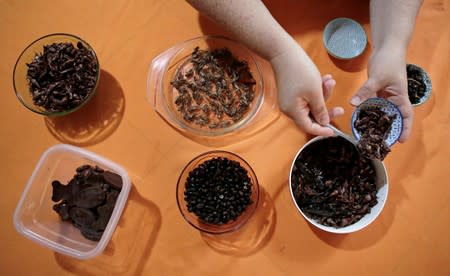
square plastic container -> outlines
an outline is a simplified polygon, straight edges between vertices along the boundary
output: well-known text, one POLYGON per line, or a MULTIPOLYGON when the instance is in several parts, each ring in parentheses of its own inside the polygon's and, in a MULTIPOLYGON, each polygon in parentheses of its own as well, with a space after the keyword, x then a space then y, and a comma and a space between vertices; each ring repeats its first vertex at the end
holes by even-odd
POLYGON ((13 219, 16 230, 27 238, 55 251, 79 259, 90 259, 102 253, 111 238, 126 203, 131 186, 131 181, 125 169, 111 161, 81 148, 64 144, 60 144, 51 147, 42 155, 27 184, 16 208, 13 219), (76 168, 84 164, 95 165, 118 174, 122 177, 123 185, 118 197, 112 214, 104 233, 99 241, 91 241, 82 236, 79 230, 69 222, 63 222, 60 217, 52 208, 55 203, 51 200, 53 190, 51 182, 56 179, 66 184, 76 172, 76 168))

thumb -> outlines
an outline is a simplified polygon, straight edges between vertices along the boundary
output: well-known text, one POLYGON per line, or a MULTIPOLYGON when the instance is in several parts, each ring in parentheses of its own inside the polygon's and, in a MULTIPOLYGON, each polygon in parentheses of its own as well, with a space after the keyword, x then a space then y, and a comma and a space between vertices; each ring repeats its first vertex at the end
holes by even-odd
POLYGON ((357 106, 369 98, 376 96, 377 92, 382 89, 380 88, 382 87, 378 87, 377 82, 373 81, 372 79, 368 79, 352 98, 350 102, 352 105, 357 106))

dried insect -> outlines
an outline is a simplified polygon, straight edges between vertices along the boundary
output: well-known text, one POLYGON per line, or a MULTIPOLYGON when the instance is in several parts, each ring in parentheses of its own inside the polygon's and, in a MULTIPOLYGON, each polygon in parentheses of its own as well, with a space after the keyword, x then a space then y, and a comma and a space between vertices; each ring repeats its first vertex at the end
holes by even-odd
POLYGON ((224 48, 210 51, 200 50, 197 46, 191 55, 188 63, 192 65, 185 73, 182 67, 178 70, 170 84, 178 91, 178 95, 175 99, 175 103, 184 120, 191 122, 202 127, 215 128, 220 128, 227 127, 233 123, 238 121, 248 112, 254 97, 254 87, 256 83, 249 69, 247 62, 237 60, 228 49, 224 48), (193 102, 194 100, 196 108, 191 108, 193 102))

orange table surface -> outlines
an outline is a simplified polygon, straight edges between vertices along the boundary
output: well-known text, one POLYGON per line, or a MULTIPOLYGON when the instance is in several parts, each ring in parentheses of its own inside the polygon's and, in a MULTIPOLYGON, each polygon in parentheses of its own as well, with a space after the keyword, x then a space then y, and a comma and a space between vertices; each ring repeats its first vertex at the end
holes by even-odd
MULTIPOLYGON (((292 159, 298 150, 309 138, 283 115, 263 130, 249 138, 227 146, 213 147, 190 140, 167 125, 150 106, 145 95, 147 70, 152 59, 166 49, 179 42, 206 34, 224 34, 224 32, 183 1, 128 0, 106 1, 48 1, 0 0, 0 35, 2 39, 0 55, 0 90, 2 94, 0 113, 1 198, 0 203, 0 275, 253 275, 393 275, 450 275, 450 238, 447 231, 450 226, 450 143, 449 50, 450 0, 426 0, 420 12, 407 56, 408 62, 420 65, 429 72, 433 85, 433 94, 426 104, 414 108, 415 120, 411 138, 406 144, 396 144, 385 162, 389 175, 389 197, 381 216, 365 230, 345 235, 333 235, 315 229, 302 218, 292 202, 288 187, 288 175, 292 159), (59 143, 68 143, 85 148, 121 164, 130 174, 133 184, 129 199, 116 231, 103 254, 92 260, 82 261, 58 254, 19 235, 14 229, 12 216, 24 187, 40 156, 49 147, 59 143), (90 43, 98 54, 103 69, 99 92, 84 110, 62 118, 48 119, 28 111, 15 97, 12 82, 12 71, 19 53, 34 39, 56 31, 79 35, 90 43), (179 212, 175 198, 176 183, 180 172, 188 161, 198 154, 217 148, 228 150, 241 155, 255 170, 263 191, 260 205, 252 220, 242 230, 232 234, 212 237, 201 233, 185 222, 179 212)), ((300 42, 323 73, 331 73, 338 82, 329 104, 345 106, 346 114, 335 122, 338 127, 349 133, 352 108, 348 102, 355 91, 366 79, 366 66, 370 50, 354 61, 342 62, 331 59, 321 43, 322 30, 328 21, 336 17, 350 17, 360 22, 369 30, 368 1, 267 1, 267 5, 286 30, 300 42)))

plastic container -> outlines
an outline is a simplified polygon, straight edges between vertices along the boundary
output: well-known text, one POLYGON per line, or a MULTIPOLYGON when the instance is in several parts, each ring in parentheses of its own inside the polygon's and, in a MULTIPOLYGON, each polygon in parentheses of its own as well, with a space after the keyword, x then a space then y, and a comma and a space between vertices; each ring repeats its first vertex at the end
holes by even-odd
POLYGON ((192 159, 185 167, 181 173, 178 180, 176 195, 178 206, 181 214, 188 223, 200 231, 212 234, 222 234, 235 231, 241 228, 253 215, 258 205, 259 197, 259 184, 256 176, 253 170, 247 162, 237 155, 233 153, 225 151, 209 151, 211 152, 206 152, 192 159), (247 207, 243 212, 236 220, 232 220, 225 224, 219 225, 205 222, 201 220, 193 213, 188 211, 187 204, 184 194, 185 188, 185 184, 190 172, 206 161, 217 157, 221 157, 236 161, 246 170, 248 175, 251 180, 251 184, 252 190, 251 199, 253 203, 247 206, 247 207))
POLYGON ((327 137, 318 136, 314 138, 306 143, 296 154, 292 162, 289 175, 289 188, 291 195, 291 197, 299 213, 312 225, 324 231, 339 234, 345 234, 358 231, 370 225, 380 214, 384 207, 388 194, 388 177, 386 169, 382 161, 376 160, 372 160, 376 174, 377 197, 378 203, 371 208, 370 212, 365 215, 358 221, 353 224, 340 228, 325 226, 310 218, 304 213, 298 205, 294 196, 292 180, 292 175, 295 162, 302 151, 312 144, 323 139, 327 139, 327 137))
POLYGON ((51 147, 42 155, 27 184, 16 208, 13 219, 16 230, 27 238, 59 253, 80 259, 90 259, 102 253, 109 241, 115 229, 126 203, 131 186, 131 182, 127 172, 119 165, 98 155, 83 149, 65 144, 60 144, 51 147), (79 230, 69 222, 63 222, 60 217, 51 207, 56 203, 51 200, 53 190, 51 182, 56 179, 66 184, 75 175, 75 169, 84 164, 95 165, 118 174, 122 177, 123 185, 110 219, 101 239, 97 242, 89 240, 82 236, 79 230))
POLYGON ((94 95, 98 86, 100 75, 100 65, 96 54, 93 48, 84 40, 74 35, 62 33, 56 33, 44 36, 34 41, 23 50, 16 62, 13 73, 13 82, 15 93, 18 99, 25 107, 34 112, 42 115, 53 116, 59 116, 68 114, 78 109, 87 103, 94 95), (35 104, 33 101, 32 95, 29 89, 27 74, 28 68, 27 63, 31 63, 36 54, 44 52, 44 46, 54 43, 65 43, 67 42, 71 43, 76 46, 78 42, 82 43, 84 47, 90 50, 94 55, 97 65, 97 71, 95 87, 91 90, 86 98, 78 105, 70 109, 59 112, 55 112, 49 111, 42 107, 35 104))

